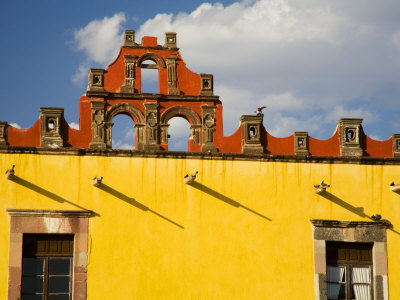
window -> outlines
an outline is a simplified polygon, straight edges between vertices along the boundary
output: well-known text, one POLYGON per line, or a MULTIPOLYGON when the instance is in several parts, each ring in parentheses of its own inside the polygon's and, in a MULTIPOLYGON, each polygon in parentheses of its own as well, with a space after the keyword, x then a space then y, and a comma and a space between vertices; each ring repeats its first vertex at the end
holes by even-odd
POLYGON ((388 299, 388 279, 386 233, 387 228, 390 228, 391 224, 385 220, 372 222, 366 221, 348 221, 313 219, 311 221, 313 225, 314 251, 315 300, 338 299, 366 299, 383 300, 388 299))
POLYGON ((347 300, 356 299, 362 299, 367 300, 372 299, 372 244, 354 243, 327 242, 326 246, 327 278, 327 296, 328 300, 333 299, 343 299, 347 300))
POLYGON ((24 234, 23 239, 22 283, 21 290, 22 299, 62 300, 67 300, 71 299, 72 291, 72 279, 73 235, 30 234, 24 234))

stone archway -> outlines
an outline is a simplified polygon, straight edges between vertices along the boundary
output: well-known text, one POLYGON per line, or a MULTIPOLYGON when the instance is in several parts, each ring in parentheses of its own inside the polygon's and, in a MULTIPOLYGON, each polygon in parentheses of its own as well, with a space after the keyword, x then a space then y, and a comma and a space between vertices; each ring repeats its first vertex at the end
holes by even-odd
POLYGON ((190 127, 191 133, 189 139, 193 139, 195 145, 200 145, 200 131, 202 127, 201 119, 195 111, 185 106, 176 106, 168 109, 162 114, 160 119, 161 133, 161 144, 168 144, 168 129, 169 125, 168 122, 171 118, 179 116, 184 118, 190 123, 190 127))
POLYGON ((106 113, 105 118, 105 124, 107 124, 106 129, 108 139, 107 140, 107 146, 111 148, 112 146, 112 142, 111 138, 112 134, 112 119, 119 114, 126 114, 130 116, 133 120, 135 124, 134 126, 135 130, 135 134, 137 142, 136 149, 142 150, 144 143, 144 138, 145 118, 142 112, 136 107, 130 104, 124 103, 118 103, 110 108, 106 113))
POLYGON ((164 59, 156 54, 152 53, 147 53, 143 55, 137 60, 137 65, 138 67, 142 67, 142 63, 147 60, 151 60, 155 62, 158 66, 158 68, 166 68, 166 65, 164 59))

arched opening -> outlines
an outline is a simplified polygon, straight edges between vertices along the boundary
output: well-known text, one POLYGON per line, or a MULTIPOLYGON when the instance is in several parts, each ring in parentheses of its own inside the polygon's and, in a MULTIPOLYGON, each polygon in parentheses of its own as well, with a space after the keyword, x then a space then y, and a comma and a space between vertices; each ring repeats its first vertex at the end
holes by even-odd
POLYGON ((188 141, 191 133, 190 126, 189 122, 185 119, 181 117, 172 117, 168 122, 169 125, 168 130, 169 139, 168 137, 168 151, 188 151, 188 141))
POLYGON ((159 91, 158 76, 159 76, 158 71, 158 65, 153 61, 148 59, 148 60, 143 61, 143 62, 140 67, 141 67, 141 93, 158 93, 159 91))
POLYGON ((112 142, 112 149, 128 149, 132 150, 135 149, 135 132, 134 123, 131 117, 123 114, 118 114, 111 120, 114 124, 112 128, 111 134, 112 142))

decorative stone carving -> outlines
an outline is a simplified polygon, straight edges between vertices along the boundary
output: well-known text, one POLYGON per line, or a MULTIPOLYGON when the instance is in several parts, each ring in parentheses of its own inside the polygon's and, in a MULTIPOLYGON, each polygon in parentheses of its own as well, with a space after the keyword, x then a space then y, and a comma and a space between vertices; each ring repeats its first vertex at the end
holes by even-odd
POLYGON ((8 123, 4 121, 0 121, 0 146, 4 146, 7 145, 7 129, 8 123))
POLYGON ((360 157, 363 155, 363 150, 361 147, 361 127, 362 119, 346 118, 341 118, 338 123, 340 144, 340 148, 341 156, 345 156, 360 157))
POLYGON ((138 57, 139 56, 133 55, 124 55, 125 63, 125 85, 120 87, 120 91, 123 93, 133 93, 135 92, 134 88, 135 78, 135 73, 136 61, 138 57))
POLYGON ((133 30, 126 30, 124 34, 124 42, 123 46, 134 46, 136 45, 135 40, 135 31, 133 30))
POLYGON ((199 145, 200 143, 200 134, 202 126, 201 124, 192 124, 190 128, 191 133, 190 134, 189 139, 195 140, 194 141, 194 145, 199 145))
POLYGON ((160 124, 161 136, 161 144, 165 145, 168 144, 168 138, 170 137, 168 133, 169 124, 160 124))
POLYGON ((59 108, 44 107, 40 108, 41 130, 41 147, 45 147, 56 148, 63 147, 62 130, 62 123, 64 108, 59 108))
POLYGON ((214 95, 213 90, 213 75, 211 74, 206 74, 202 73, 200 74, 201 82, 201 88, 200 95, 214 95))
POLYGON ((168 94, 173 95, 178 95, 181 93, 180 92, 177 87, 177 82, 176 63, 177 57, 169 56, 166 57, 168 76, 168 94))
POLYGON ((159 139, 158 134, 159 130, 158 121, 158 103, 144 103, 145 108, 146 112, 146 122, 145 141, 144 150, 147 151, 155 151, 160 150, 159 139))
POLYGON ((165 35, 165 42, 164 47, 176 49, 177 48, 176 33, 174 32, 166 32, 165 35))
POLYGON ((107 148, 108 143, 111 147, 111 131, 112 123, 105 121, 105 101, 91 101, 92 109, 92 119, 91 123, 92 131, 92 140, 89 146, 90 148, 103 149, 107 148))
POLYGON ((392 135, 393 145, 393 157, 398 158, 400 157, 400 134, 394 134, 392 135))
POLYGON ((300 155, 305 156, 309 155, 308 133, 309 132, 294 132, 294 149, 295 155, 300 155))
POLYGON ((240 121, 242 128, 242 152, 249 154, 264 154, 264 148, 262 144, 261 132, 261 128, 263 121, 263 114, 258 115, 245 115, 241 116, 240 121))
POLYGON ((87 91, 104 91, 104 74, 105 70, 103 69, 93 69, 91 68, 89 72, 88 79, 88 84, 87 91))
POLYGON ((202 108, 202 130, 203 128, 202 136, 203 140, 202 145, 202 151, 205 152, 211 151, 212 152, 217 152, 218 150, 216 146, 214 144, 215 118, 215 110, 216 106, 209 106, 203 105, 202 108))

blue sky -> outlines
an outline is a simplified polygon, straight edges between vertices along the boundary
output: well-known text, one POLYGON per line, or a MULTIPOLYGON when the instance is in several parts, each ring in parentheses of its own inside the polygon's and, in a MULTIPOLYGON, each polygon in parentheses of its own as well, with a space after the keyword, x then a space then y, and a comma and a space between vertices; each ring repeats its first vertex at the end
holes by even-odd
MULTIPOLYGON (((93 67, 106 68, 114 59, 119 49, 124 29, 137 30, 137 42, 144 35, 158 36, 160 41, 165 31, 176 31, 182 55, 189 68, 198 73, 214 73, 215 93, 220 96, 224 106, 224 130, 226 135, 231 135, 238 126, 240 115, 253 113, 257 106, 267 105, 263 125, 274 136, 288 136, 294 131, 308 131, 311 136, 324 139, 332 135, 340 117, 360 117, 364 119, 363 126, 369 136, 383 140, 400 131, 400 1, 388 1, 269 0, 245 1, 135 1, 10 1, 0 1, 1 64, 0 83, 1 99, 0 120, 16 123, 23 128, 31 127, 39 115, 39 107, 64 107, 66 121, 78 124, 78 99, 86 90, 88 68, 93 67)), ((132 121, 118 117, 113 132, 114 145, 124 148, 132 139, 132 121)), ((184 122, 173 119, 171 132, 176 131, 176 148, 182 147, 188 134, 188 125, 184 122)))

